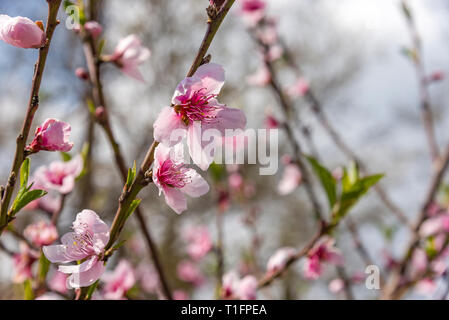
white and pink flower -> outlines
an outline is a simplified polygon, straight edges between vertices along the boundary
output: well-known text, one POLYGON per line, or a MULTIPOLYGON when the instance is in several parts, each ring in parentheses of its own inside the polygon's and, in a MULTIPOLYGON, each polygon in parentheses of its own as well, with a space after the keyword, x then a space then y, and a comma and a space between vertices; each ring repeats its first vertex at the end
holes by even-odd
POLYGON ((0 15, 0 39, 7 43, 16 47, 23 48, 33 48, 37 49, 45 45, 46 41, 46 36, 44 31, 34 22, 28 18, 19 16, 17 17, 12 17, 5 15, 0 15))
POLYGON ((335 265, 341 265, 343 261, 342 256, 340 252, 335 246, 335 239, 328 236, 323 236, 308 253, 304 267, 304 276, 308 279, 314 280, 319 278, 322 273, 322 263, 331 263, 335 265))
POLYGON ((143 82, 145 81, 138 67, 151 57, 151 51, 147 48, 143 46, 141 41, 136 35, 132 34, 120 40, 118 44, 115 49, 114 53, 108 60, 116 63, 120 68, 123 73, 131 77, 143 82))
POLYGON ((244 129, 246 122, 246 117, 241 110, 228 107, 219 103, 216 99, 225 81, 225 73, 223 67, 217 64, 209 63, 199 67, 193 76, 185 78, 177 87, 172 99, 172 106, 163 108, 154 124, 154 139, 169 147, 179 143, 186 135, 190 155, 195 164, 203 170, 207 170, 214 158, 216 146, 211 139, 226 136, 226 129, 244 129), (202 133, 207 131, 211 134, 211 138, 204 142, 202 133))
POLYGON ((118 264, 114 271, 104 273, 101 279, 105 282, 103 289, 103 298, 110 300, 119 300, 124 299, 127 292, 129 290, 133 287, 136 281, 135 273, 130 263, 125 260, 121 260, 118 264))
POLYGON ((166 203, 178 214, 180 214, 187 209, 187 200, 185 194, 194 197, 200 197, 209 191, 209 185, 195 170, 186 166, 183 162, 182 147, 180 143, 173 148, 169 148, 162 144, 155 149, 155 157, 153 169, 153 180, 155 184, 159 189, 159 192, 164 194, 166 203))
POLYGON ((35 135, 33 140, 31 144, 27 146, 26 150, 33 153, 41 150, 50 151, 60 151, 67 152, 71 150, 74 144, 74 143, 69 141, 70 138, 71 128, 70 124, 64 122, 59 120, 50 118, 50 119, 45 120, 43 124, 36 129, 35 135))
POLYGON ((58 237, 58 233, 56 227, 52 223, 43 221, 38 222, 30 225, 25 228, 24 232, 24 236, 31 242, 35 245, 39 247, 49 245, 53 243, 58 237))
POLYGON ((296 254, 296 249, 291 247, 285 247, 277 250, 274 255, 269 258, 267 265, 267 272, 271 274, 275 273, 281 270, 285 267, 287 262, 296 254))
POLYGON ((71 288, 77 288, 89 286, 99 279, 105 270, 104 262, 101 260, 106 246, 109 240, 109 228, 99 217, 93 210, 84 210, 76 215, 76 219, 73 224, 73 232, 66 233, 61 239, 62 245, 43 246, 43 252, 50 262, 65 264, 74 261, 84 260, 81 264, 75 265, 60 265, 58 270, 63 273, 70 274, 67 280, 67 285, 71 288))
POLYGON ((254 300, 257 299, 257 289, 258 283, 256 278, 252 275, 248 275, 242 278, 234 271, 226 273, 223 277, 222 282, 222 296, 226 299, 254 300))
POLYGON ((184 238, 187 243, 187 252, 190 257, 194 260, 199 260, 208 254, 213 248, 213 243, 209 231, 206 226, 197 226, 195 227, 191 227, 186 230, 184 234, 184 238))

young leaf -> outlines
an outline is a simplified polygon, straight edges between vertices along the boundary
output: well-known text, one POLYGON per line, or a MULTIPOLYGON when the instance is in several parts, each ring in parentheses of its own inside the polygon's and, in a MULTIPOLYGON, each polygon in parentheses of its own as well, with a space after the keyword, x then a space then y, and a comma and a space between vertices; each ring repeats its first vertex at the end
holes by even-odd
POLYGON ((336 182, 334 178, 330 172, 317 161, 317 160, 310 156, 306 156, 308 160, 319 180, 326 193, 329 203, 331 210, 335 204, 337 199, 336 182))
POLYGON ((23 162, 20 171, 20 184, 21 188, 23 188, 27 186, 29 177, 30 167, 30 162, 29 158, 26 158, 23 162))
POLYGON ((354 206, 365 193, 383 177, 382 173, 377 175, 369 176, 358 180, 347 190, 342 193, 337 210, 334 213, 334 222, 336 222, 343 218, 352 206, 354 206))
POLYGON ((129 168, 127 178, 126 184, 128 188, 131 187, 132 184, 136 175, 136 163, 134 160, 133 169, 129 168))
POLYGON ((128 210, 126 217, 127 220, 132 213, 133 213, 140 203, 141 201, 141 199, 135 199, 131 204, 128 210))
POLYGON ((31 279, 28 279, 23 282, 24 290, 24 300, 34 300, 34 292, 32 286, 31 279))
POLYGON ((47 193, 46 191, 42 190, 35 189, 30 191, 26 190, 22 193, 19 193, 12 206, 11 210, 10 215, 13 216, 29 203, 46 195, 47 193))
POLYGON ((64 162, 68 162, 69 161, 73 158, 72 157, 69 153, 65 152, 60 152, 61 157, 64 162))
POLYGON ((38 275, 39 279, 41 282, 45 282, 46 277, 48 273, 51 264, 50 262, 45 256, 42 252, 39 259, 38 275))
POLYGON ((216 163, 214 162, 212 162, 209 168, 209 171, 212 178, 216 183, 220 182, 225 176, 226 171, 224 166, 216 163))

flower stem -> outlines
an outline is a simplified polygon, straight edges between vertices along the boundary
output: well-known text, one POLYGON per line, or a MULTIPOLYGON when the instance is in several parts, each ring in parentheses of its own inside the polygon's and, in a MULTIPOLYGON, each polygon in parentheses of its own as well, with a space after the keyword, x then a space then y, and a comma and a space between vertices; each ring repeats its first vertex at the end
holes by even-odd
POLYGON ((12 167, 1 201, 0 214, 0 235, 10 221, 10 217, 8 215, 8 210, 14 190, 16 180, 19 175, 20 168, 26 156, 24 151, 26 146, 27 139, 29 134, 34 116, 39 106, 39 95, 40 87, 45 67, 50 46, 54 31, 59 22, 57 18, 58 11, 62 0, 52 0, 48 2, 48 16, 46 30, 46 36, 47 40, 45 45, 39 49, 39 55, 35 66, 30 96, 27 110, 20 134, 18 136, 16 142, 16 149, 12 167))

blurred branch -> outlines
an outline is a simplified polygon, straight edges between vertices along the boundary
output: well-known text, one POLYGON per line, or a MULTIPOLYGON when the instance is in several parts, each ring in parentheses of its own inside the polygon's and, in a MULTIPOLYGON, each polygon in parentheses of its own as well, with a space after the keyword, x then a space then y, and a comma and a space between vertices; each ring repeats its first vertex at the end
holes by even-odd
POLYGON ((424 204, 421 208, 418 219, 414 226, 412 238, 409 244, 404 257, 397 268, 393 272, 387 284, 383 294, 384 298, 388 299, 393 298, 398 298, 400 295, 398 291, 400 288, 401 280, 404 276, 414 251, 418 246, 420 242, 419 230, 421 226, 427 218, 427 213, 433 202, 436 196, 445 174, 449 166, 449 145, 448 145, 442 158, 436 162, 436 170, 429 186, 424 204))
POLYGON ((422 119, 424 126, 428 144, 433 162, 435 163, 439 158, 439 148, 435 133, 434 123, 428 88, 428 83, 422 55, 422 47, 421 42, 412 12, 406 0, 402 0, 402 8, 406 19, 409 32, 413 42, 413 46, 411 58, 414 64, 419 83, 420 97, 420 102, 422 115, 422 119))
POLYGON ((50 46, 54 31, 59 22, 57 18, 58 11, 62 0, 53 0, 48 2, 48 14, 46 30, 46 36, 47 40, 45 45, 39 49, 39 55, 35 66, 28 106, 22 128, 16 142, 16 149, 12 167, 1 201, 0 216, 0 235, 11 219, 8 215, 8 210, 14 189, 15 183, 19 175, 19 171, 22 164, 26 157, 25 150, 27 140, 35 114, 39 106, 39 93, 45 67, 50 46))
MULTIPOLYGON (((113 246, 118 238, 122 229, 126 221, 129 209, 140 191, 151 182, 149 178, 150 176, 148 172, 154 160, 154 153, 156 148, 159 143, 155 140, 150 147, 138 171, 134 180, 130 186, 125 185, 119 200, 119 206, 110 230, 110 238, 108 243, 105 248, 105 260, 111 254, 110 250, 113 246)), ((203 61, 203 59, 207 52, 218 29, 235 1, 236 0, 227 0, 219 12, 218 11, 214 17, 208 12, 209 18, 207 31, 192 65, 187 75, 188 76, 192 76, 203 61)))

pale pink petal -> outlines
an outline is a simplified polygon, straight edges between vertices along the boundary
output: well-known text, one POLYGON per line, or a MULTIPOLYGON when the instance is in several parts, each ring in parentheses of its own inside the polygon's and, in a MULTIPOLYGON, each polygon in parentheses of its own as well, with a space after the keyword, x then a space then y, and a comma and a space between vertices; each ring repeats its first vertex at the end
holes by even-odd
POLYGON ((168 206, 170 206, 177 214, 181 214, 183 211, 187 210, 187 201, 185 196, 179 189, 167 187, 163 187, 163 192, 165 196, 165 200, 168 206))
POLYGON ((98 262, 88 270, 84 272, 79 273, 75 273, 70 276, 67 281, 68 286, 72 288, 76 288, 85 287, 89 286, 99 279, 105 270, 105 266, 102 260, 98 262))
POLYGON ((159 142, 167 146, 172 146, 178 143, 183 138, 182 134, 177 141, 172 141, 172 132, 177 129, 185 129, 184 132, 186 132, 187 128, 183 122, 180 116, 176 114, 176 113, 172 107, 164 107, 159 114, 153 126, 154 128, 154 139, 159 142))
POLYGON ((206 180, 193 169, 191 169, 185 174, 191 179, 191 183, 186 184, 183 188, 179 189, 183 192, 192 197, 199 197, 205 194, 209 191, 210 188, 206 180))
POLYGON ((213 63, 210 63, 200 66, 193 76, 200 78, 203 86, 208 94, 219 94, 224 84, 225 80, 225 73, 224 69, 221 65, 213 63))

